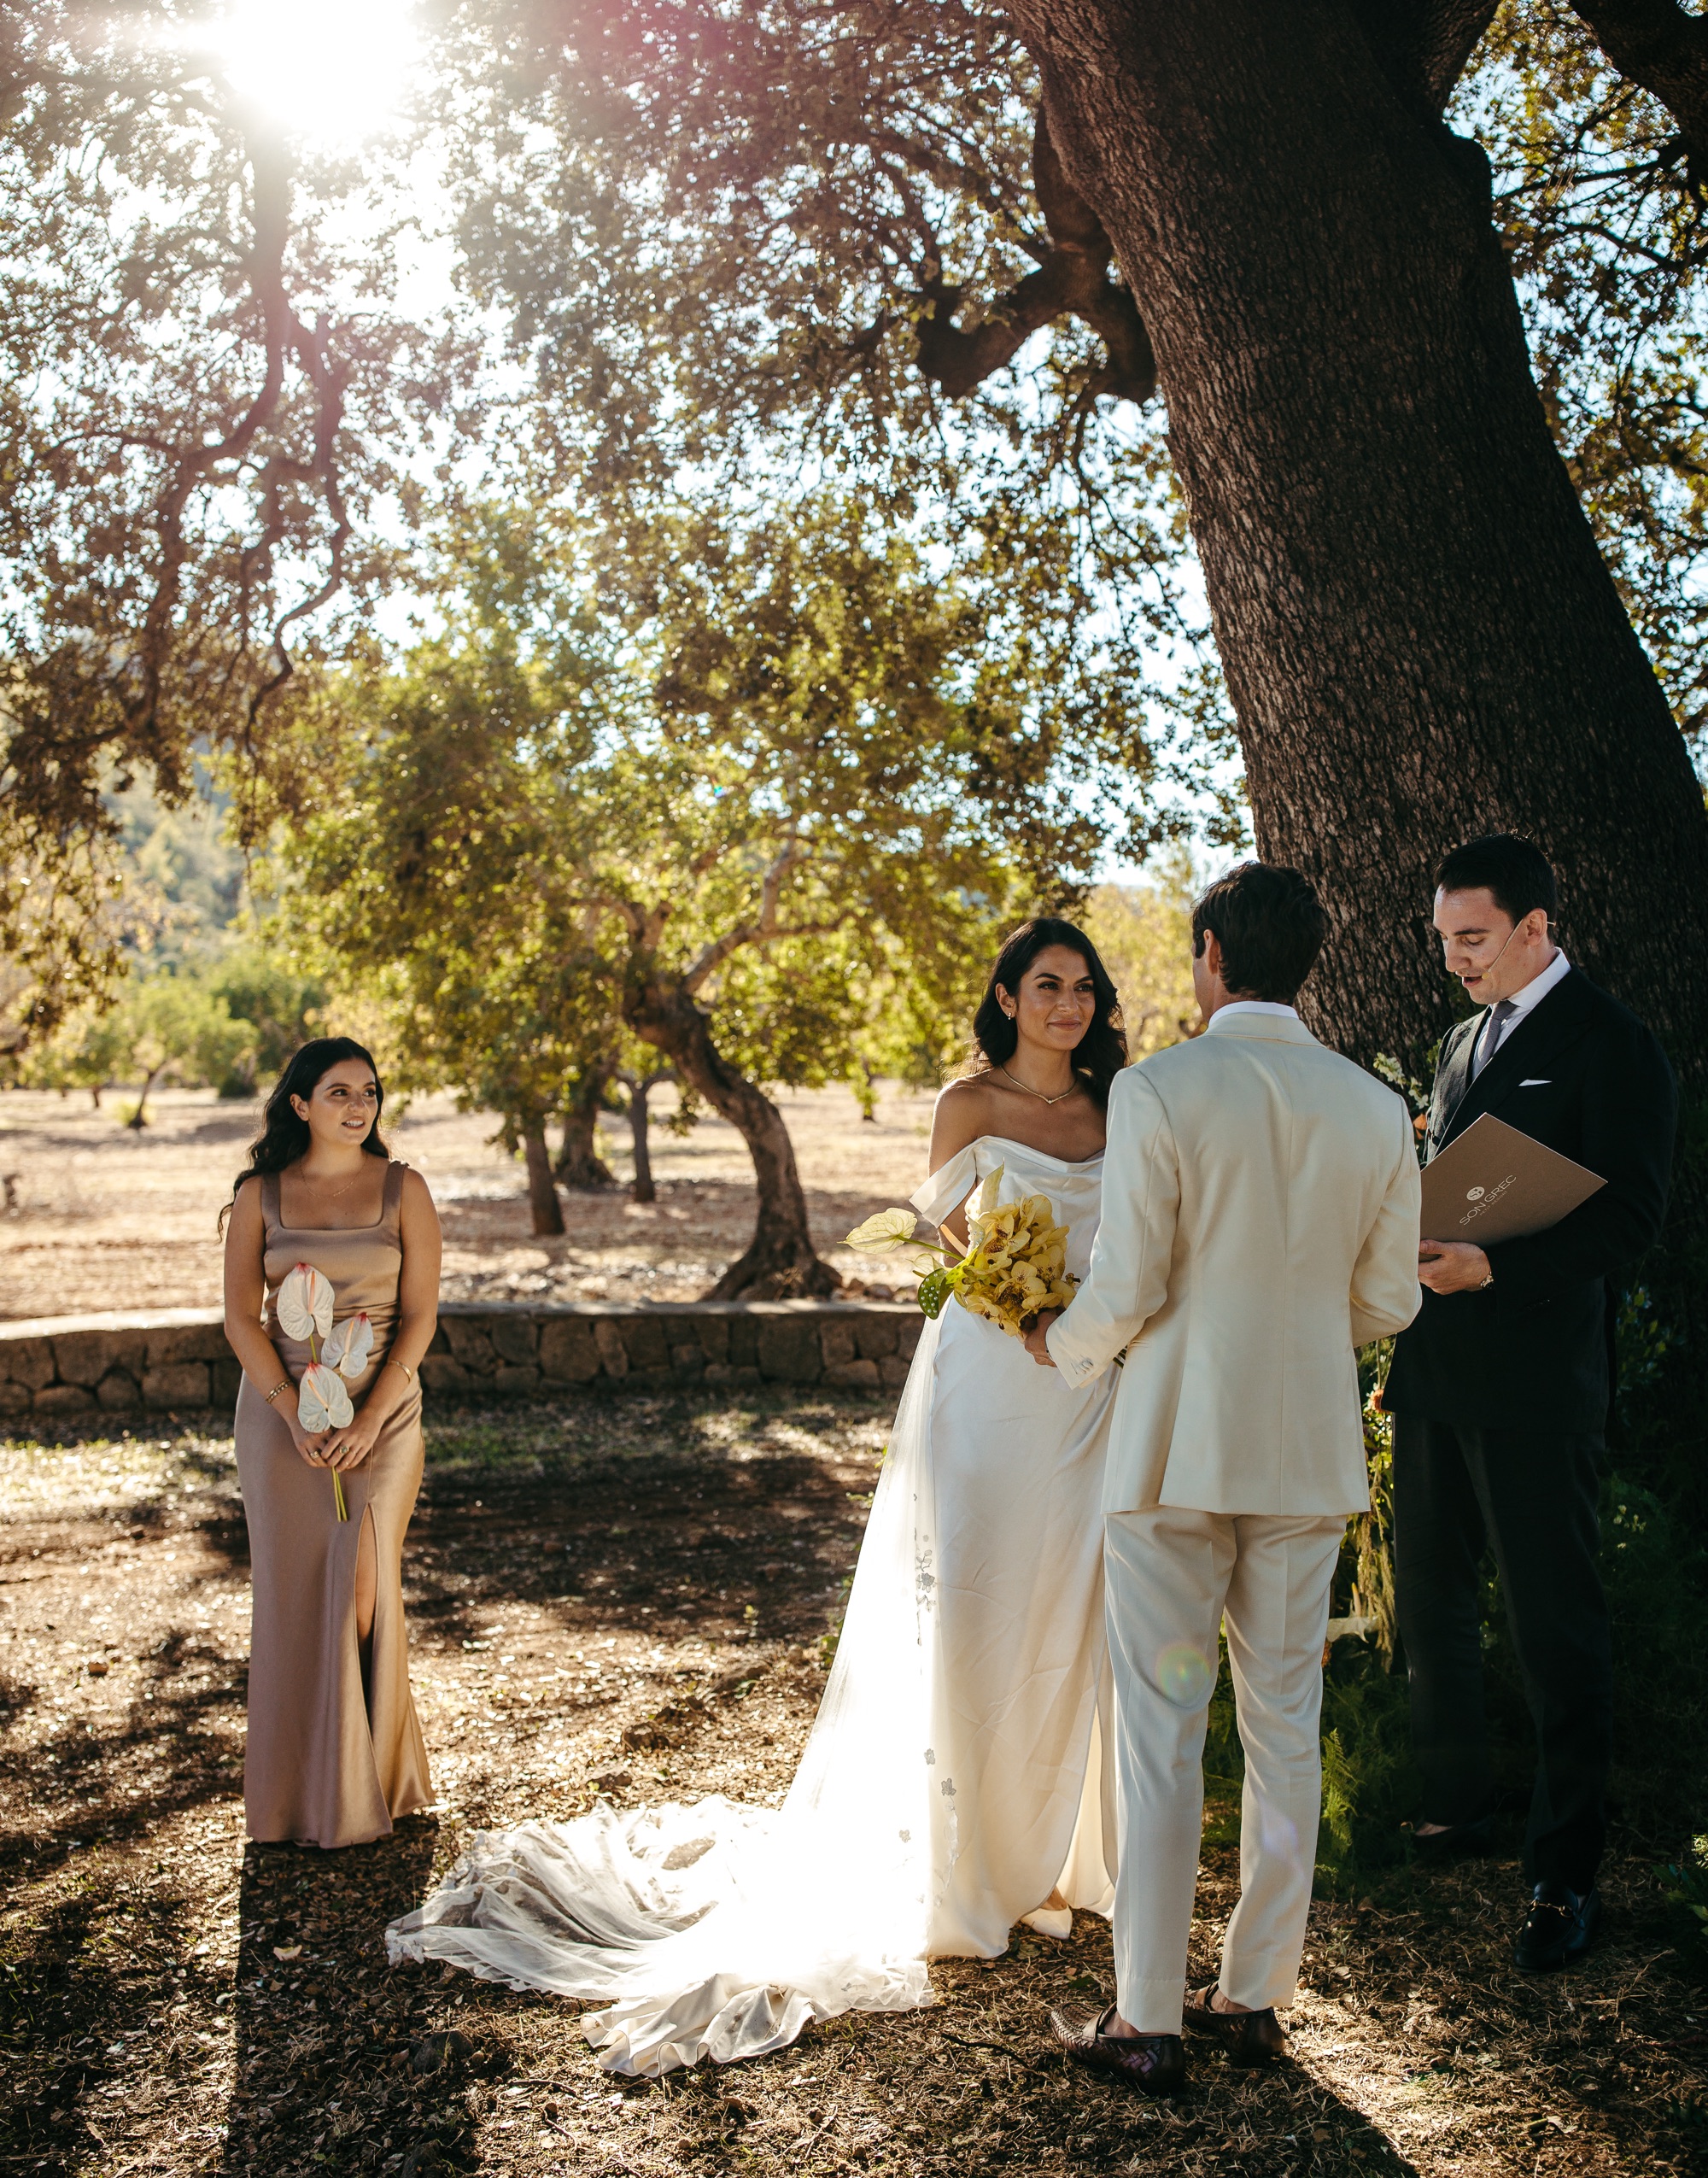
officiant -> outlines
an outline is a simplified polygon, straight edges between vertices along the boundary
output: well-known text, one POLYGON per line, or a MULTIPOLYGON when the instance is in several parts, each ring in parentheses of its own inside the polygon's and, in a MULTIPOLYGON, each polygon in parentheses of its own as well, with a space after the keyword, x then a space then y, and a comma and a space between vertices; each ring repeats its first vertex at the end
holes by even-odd
POLYGON ((1433 919, 1446 966, 1479 1009, 1443 1039, 1429 1115, 1425 1158, 1437 1155, 1487 1112, 1594 1173, 1607 1183, 1548 1231, 1480 1246, 1424 1236, 1420 1250, 1421 1313, 1397 1342, 1383 1403, 1393 1417, 1397 1614, 1409 1672, 1414 1748, 1424 1783, 1417 1843, 1438 1853, 1487 1849, 1495 1797, 1483 1721, 1481 1563, 1492 1549, 1536 1736, 1537 1763, 1524 1852, 1532 1896, 1517 1941, 1517 1963, 1533 1970, 1563 1966, 1591 1942, 1600 1906, 1595 1882, 1605 1837, 1612 1700, 1608 1616, 1599 1569, 1598 1492, 1611 1386, 1610 1291, 1659 1233, 1667 1196, 1678 1100, 1671 1068, 1653 1033, 1571 963, 1553 938, 1556 875, 1532 841, 1504 833, 1476 840, 1448 853, 1436 869, 1433 919))

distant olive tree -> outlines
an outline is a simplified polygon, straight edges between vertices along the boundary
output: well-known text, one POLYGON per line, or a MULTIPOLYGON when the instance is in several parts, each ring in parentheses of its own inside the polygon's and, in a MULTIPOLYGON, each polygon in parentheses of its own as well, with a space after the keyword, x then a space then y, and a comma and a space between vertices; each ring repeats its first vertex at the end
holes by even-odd
POLYGON ((320 810, 292 829, 286 864, 291 907, 325 948, 393 978, 413 1046, 426 1051, 453 1016, 494 1021, 507 1011, 465 994, 505 991, 517 960, 562 963, 564 1001, 652 1050, 688 1095, 736 1127, 753 1158, 759 1205, 754 1241, 717 1284, 717 1294, 826 1292, 838 1278, 817 1256, 787 1127, 763 1085, 848 1079, 874 985, 899 953, 953 1018, 993 927, 1042 883, 1073 890, 1094 856, 1101 832, 1087 805, 1061 792, 1071 717, 1046 640, 1006 626, 987 600, 845 502, 822 501, 741 527, 690 507, 623 530, 623 575, 513 521, 485 523, 458 542, 453 627, 347 696, 365 730, 348 736, 320 810))

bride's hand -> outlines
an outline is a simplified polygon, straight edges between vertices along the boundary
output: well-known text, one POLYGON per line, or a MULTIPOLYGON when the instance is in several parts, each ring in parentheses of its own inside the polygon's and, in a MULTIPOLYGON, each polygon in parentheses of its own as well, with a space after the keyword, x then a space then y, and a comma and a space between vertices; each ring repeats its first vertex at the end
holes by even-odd
POLYGON ((1041 1312, 1036 1319, 1032 1329, 1025 1334, 1024 1342, 1027 1350, 1039 1365, 1052 1367, 1056 1366, 1047 1344, 1047 1334, 1050 1328, 1063 1312, 1058 1309, 1048 1309, 1041 1312))

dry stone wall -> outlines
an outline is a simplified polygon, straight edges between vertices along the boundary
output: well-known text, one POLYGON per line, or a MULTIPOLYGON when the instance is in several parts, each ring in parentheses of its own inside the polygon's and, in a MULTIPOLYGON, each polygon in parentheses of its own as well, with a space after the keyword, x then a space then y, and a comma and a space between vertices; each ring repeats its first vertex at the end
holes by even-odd
MULTIPOLYGON (((652 1391, 699 1384, 734 1387, 767 1383, 894 1391, 903 1384, 924 1320, 914 1305, 862 1301, 531 1307, 525 1303, 447 1303, 420 1376, 430 1394, 454 1397, 554 1396, 566 1390, 652 1391)), ((0 1324, 0 1417, 50 1419, 230 1408, 241 1378, 216 1310, 183 1310, 59 1318, 0 1324)))

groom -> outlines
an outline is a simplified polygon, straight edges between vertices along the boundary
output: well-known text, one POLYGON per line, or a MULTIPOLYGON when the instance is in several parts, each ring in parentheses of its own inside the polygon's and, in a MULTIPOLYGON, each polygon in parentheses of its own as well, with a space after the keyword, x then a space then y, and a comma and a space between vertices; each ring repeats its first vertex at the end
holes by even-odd
POLYGON ((1110 1098, 1102 1217, 1087 1281, 1066 1312, 1038 1325, 1027 1347, 1078 1387, 1127 1352, 1114 1412, 1104 1500, 1106 1607, 1114 1691, 1114 1745, 1121 1849, 1113 1917, 1117 2005, 1053 2011, 1052 2029, 1072 2053, 1152 2094, 1173 2093, 1184 2080, 1182 2021, 1219 2040, 1236 2064, 1266 2064, 1285 2046, 1274 2010, 1291 2001, 1307 1923, 1319 1812, 1321 1661, 1333 1575, 1348 1518, 1369 1504, 1354 1347, 1403 1328, 1417 1313, 1419 1178, 1409 1115, 1401 1098, 1312 1037, 1292 1005, 1323 943, 1324 912, 1308 881, 1296 871, 1249 861, 1213 884, 1193 910, 1194 984, 1207 1032, 1117 1076, 1110 1098), (1202 1753, 1224 1620, 1245 1755, 1239 1903, 1226 1931, 1219 1979, 1182 2002, 1202 1827, 1202 1753))

